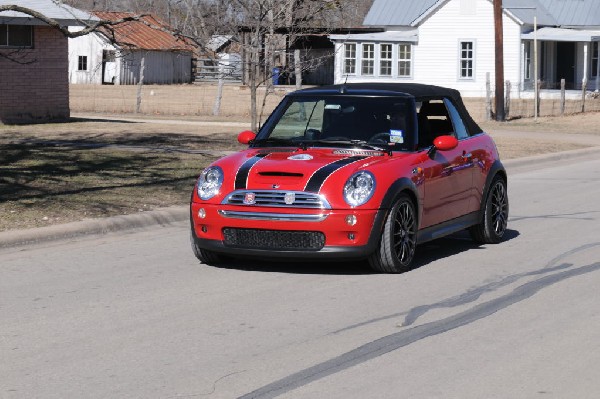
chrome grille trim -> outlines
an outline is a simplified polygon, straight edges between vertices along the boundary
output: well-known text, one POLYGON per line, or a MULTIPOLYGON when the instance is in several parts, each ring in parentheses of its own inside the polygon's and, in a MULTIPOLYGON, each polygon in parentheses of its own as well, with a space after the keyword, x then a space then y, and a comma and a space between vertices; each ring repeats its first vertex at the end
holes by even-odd
POLYGON ((296 208, 323 209, 332 209, 325 197, 319 194, 301 191, 269 190, 236 190, 227 195, 221 204, 231 205, 246 206, 296 208), (247 193, 251 193, 255 194, 255 202, 252 204, 245 204, 244 199, 247 193), (292 204, 286 204, 284 198, 287 193, 294 193, 295 199, 292 204))
POLYGON ((225 218, 230 218, 252 220, 275 221, 285 221, 308 222, 320 222, 326 219, 329 215, 319 214, 312 215, 310 214, 293 214, 271 213, 251 212, 235 211, 219 210, 218 213, 225 218))

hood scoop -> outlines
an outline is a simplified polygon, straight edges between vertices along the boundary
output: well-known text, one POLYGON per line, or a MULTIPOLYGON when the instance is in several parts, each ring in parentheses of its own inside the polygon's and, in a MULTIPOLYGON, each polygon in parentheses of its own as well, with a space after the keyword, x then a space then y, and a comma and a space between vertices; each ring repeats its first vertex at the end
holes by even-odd
POLYGON ((263 171, 258 173, 259 176, 270 177, 293 177, 300 178, 304 176, 302 173, 285 172, 277 171, 263 171))

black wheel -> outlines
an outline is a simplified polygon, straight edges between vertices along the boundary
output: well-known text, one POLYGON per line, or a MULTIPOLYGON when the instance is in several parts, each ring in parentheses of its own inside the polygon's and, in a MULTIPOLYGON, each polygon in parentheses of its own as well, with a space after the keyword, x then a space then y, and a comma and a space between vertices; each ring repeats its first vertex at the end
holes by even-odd
POLYGON ((414 204, 409 197, 405 195, 401 195, 390 211, 385 222, 378 249, 368 259, 371 267, 376 271, 388 273, 399 273, 410 270, 416 247, 417 227, 417 218, 414 204))
POLYGON ((193 252, 197 259, 203 263, 207 265, 216 265, 223 262, 223 258, 220 254, 204 249, 198 247, 193 229, 190 234, 191 244, 193 252))
POLYGON ((473 239, 478 242, 486 244, 491 243, 499 243, 501 240, 506 230, 508 220, 509 206, 506 183, 500 176, 496 176, 491 184, 482 215, 482 219, 479 224, 472 227, 469 230, 473 239))

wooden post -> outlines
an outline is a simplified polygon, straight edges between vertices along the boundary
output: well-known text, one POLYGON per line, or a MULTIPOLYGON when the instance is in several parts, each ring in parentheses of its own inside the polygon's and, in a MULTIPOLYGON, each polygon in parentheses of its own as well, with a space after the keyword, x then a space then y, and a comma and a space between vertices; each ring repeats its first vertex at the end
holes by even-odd
MULTIPOLYGON (((219 69, 218 80, 217 93, 214 106, 213 109, 213 115, 217 117, 220 113, 220 109, 222 98, 223 89, 224 83, 223 73, 222 73, 221 69, 219 69)), ((221 66, 218 67, 221 68, 221 66)))
POLYGON ((563 115, 565 111, 566 97, 565 89, 566 85, 565 79, 561 79, 560 85, 561 89, 560 104, 560 114, 563 115))
POLYGON ((504 70, 503 47, 503 23, 502 19, 503 15, 502 8, 502 0, 494 0, 493 3, 495 34, 495 85, 496 121, 505 121, 504 100, 504 70))
POLYGON ((585 77, 582 82, 582 93, 581 108, 581 112, 584 113, 585 111, 586 92, 587 86, 587 80, 585 77))
POLYGON ((491 120, 492 118, 491 95, 491 89, 490 74, 488 71, 486 74, 486 103, 485 116, 485 120, 491 120))
POLYGON ((511 83, 508 79, 506 82, 505 99, 505 119, 508 119, 510 113, 511 93, 511 83))
POLYGON ((140 75, 139 73, 140 78, 137 91, 136 112, 136 113, 140 113, 141 109, 142 94, 142 90, 144 78, 145 64, 145 56, 142 56, 141 60, 140 71, 140 75))
POLYGON ((295 86, 297 90, 301 88, 302 86, 301 62, 300 55, 300 51, 301 50, 298 49, 294 50, 294 59, 295 81, 295 86))
POLYGON ((540 95, 542 82, 538 79, 536 83, 537 91, 536 96, 536 100, 535 104, 536 108, 536 121, 538 116, 540 115, 541 103, 541 97, 540 95))

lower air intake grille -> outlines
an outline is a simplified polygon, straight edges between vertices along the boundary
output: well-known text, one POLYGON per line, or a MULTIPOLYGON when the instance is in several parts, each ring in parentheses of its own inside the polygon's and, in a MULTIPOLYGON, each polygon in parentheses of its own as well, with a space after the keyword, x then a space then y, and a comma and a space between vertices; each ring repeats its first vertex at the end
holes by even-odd
POLYGON ((233 247, 272 250, 320 250, 325 244, 325 236, 322 232, 306 231, 283 231, 248 229, 226 228, 223 231, 225 245, 233 247))

